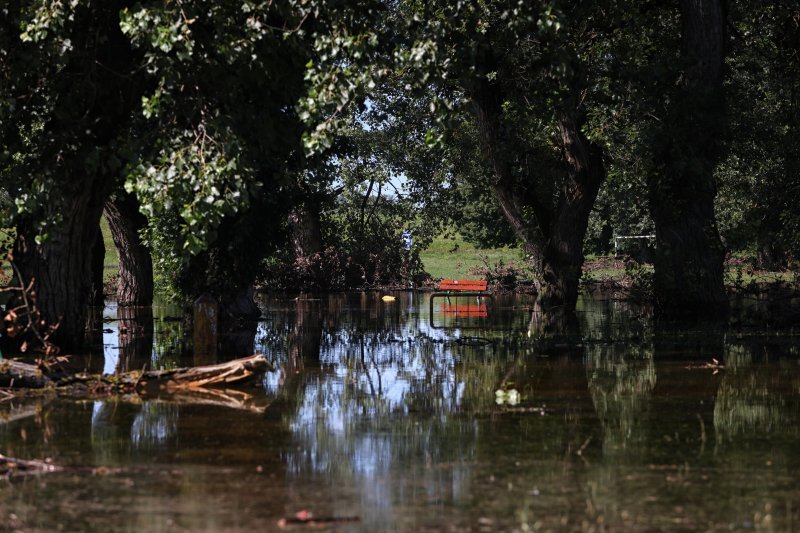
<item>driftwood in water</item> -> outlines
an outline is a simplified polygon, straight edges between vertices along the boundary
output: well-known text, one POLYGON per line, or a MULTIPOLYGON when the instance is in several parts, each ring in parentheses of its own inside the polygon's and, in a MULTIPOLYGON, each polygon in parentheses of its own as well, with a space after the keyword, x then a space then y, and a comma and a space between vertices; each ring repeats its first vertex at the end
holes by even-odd
POLYGON ((238 359, 224 363, 165 371, 152 371, 142 373, 137 384, 137 391, 147 391, 152 390, 154 384, 159 389, 171 392, 186 389, 198 388, 219 385, 226 385, 246 380, 258 373, 262 373, 272 367, 263 355, 257 354, 244 358, 238 359))
POLYGON ((6 359, 0 359, 0 387, 19 388, 44 388, 50 381, 37 366, 6 359))
POLYGON ((106 393, 130 393, 135 392, 142 395, 153 395, 163 391, 169 392, 230 384, 243 381, 271 369, 271 365, 263 355, 257 354, 247 357, 213 365, 184 368, 166 371, 138 371, 128 372, 117 375, 99 375, 75 374, 64 377, 50 377, 37 366, 16 361, 0 360, 0 386, 16 388, 41 388, 45 387, 82 389, 91 394, 106 393))
POLYGON ((11 458, 0 454, 0 478, 5 477, 5 478, 18 477, 37 474, 57 472, 63 468, 46 462, 35 460, 23 460, 11 458))

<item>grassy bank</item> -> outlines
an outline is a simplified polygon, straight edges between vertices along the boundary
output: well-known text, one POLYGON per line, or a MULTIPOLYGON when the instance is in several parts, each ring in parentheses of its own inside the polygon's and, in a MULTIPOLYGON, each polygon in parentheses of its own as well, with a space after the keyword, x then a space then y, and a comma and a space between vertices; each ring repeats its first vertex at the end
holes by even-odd
POLYGON ((474 245, 466 242, 459 236, 451 238, 437 237, 428 248, 420 252, 420 257, 426 270, 435 279, 460 279, 477 278, 482 277, 469 272, 474 269, 487 266, 493 267, 501 261, 505 264, 517 263, 521 266, 522 260, 521 251, 517 248, 504 248, 484 250, 477 249, 474 245))
POLYGON ((115 245, 111 236, 111 232, 105 217, 101 217, 101 229, 105 248, 104 269, 104 282, 108 282, 112 278, 118 274, 119 268, 115 245))
MULTIPOLYGON (((483 267, 493 268, 500 262, 506 265, 512 264, 524 271, 521 251, 517 248, 506 248, 481 250, 466 242, 459 235, 452 238, 439 237, 425 250, 420 252, 420 257, 426 270, 435 279, 475 279, 483 277, 476 269, 483 267)), ((585 282, 596 284, 629 285, 633 283, 641 283, 654 273, 652 264, 638 265, 634 263, 626 265, 625 261, 611 256, 586 256, 583 278, 585 282)), ((753 283, 793 283, 797 280, 795 273, 790 271, 780 271, 774 272, 762 270, 753 267, 751 258, 736 256, 727 261, 725 267, 725 284, 730 287, 739 287, 753 283)))

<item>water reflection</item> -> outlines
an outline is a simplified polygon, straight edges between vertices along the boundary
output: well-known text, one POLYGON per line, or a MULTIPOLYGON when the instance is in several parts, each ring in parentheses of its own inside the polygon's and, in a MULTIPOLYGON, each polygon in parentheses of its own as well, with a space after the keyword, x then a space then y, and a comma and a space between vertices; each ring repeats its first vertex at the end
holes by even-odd
POLYGON ((714 411, 714 426, 717 437, 722 443, 733 442, 739 437, 751 437, 765 438, 774 434, 800 436, 800 394, 800 382, 797 377, 798 361, 783 359, 773 365, 764 360, 771 355, 759 345, 728 344, 724 359, 726 369, 718 390, 714 411))
MULTIPOLYGON (((259 410, 169 402, 102 401, 79 403, 53 399, 33 406, 0 403, 0 435, 6 455, 53 458, 62 464, 136 467, 136 475, 80 480, 81 501, 99 501, 105 516, 128 528, 166 529, 167 519, 187 529, 206 529, 212 525, 238 530, 271 529, 279 518, 307 508, 320 515, 360 517, 354 530, 437 530, 612 529, 637 530, 771 527, 788 530, 798 521, 800 457, 796 444, 800 431, 800 366, 793 336, 733 333, 696 324, 685 327, 654 326, 646 309, 608 299, 582 300, 578 308, 579 336, 541 343, 530 333, 531 301, 523 297, 498 297, 487 313, 463 314, 454 322, 447 309, 435 308, 433 317, 425 294, 399 293, 396 302, 383 303, 375 293, 263 297, 263 317, 248 334, 254 350, 269 354, 277 369, 245 393, 264 399, 259 410), (494 404, 496 389, 520 391, 522 403, 512 406, 494 404)), ((148 364, 155 367, 182 363, 183 322, 165 319, 156 309, 151 334, 144 325, 123 336, 116 316, 104 325, 116 336, 120 355, 105 362, 115 370, 148 364)), ((79 482, 66 477, 26 486, 0 490, 0 513, 13 511, 29 528, 55 529, 55 517, 79 482)), ((65 529, 80 529, 90 511, 77 506, 65 529)))
POLYGON ((103 309, 103 323, 101 332, 103 361, 102 372, 106 374, 112 374, 134 370, 167 368, 180 366, 186 363, 184 359, 187 344, 183 334, 185 330, 180 309, 174 306, 158 302, 153 307, 118 307, 115 302, 110 302, 103 309))
POLYGON ((603 449, 605 453, 611 453, 641 449, 647 440, 647 423, 649 419, 650 398, 656 383, 656 369, 652 349, 643 346, 615 344, 613 345, 593 345, 588 349, 586 365, 590 393, 598 416, 603 427, 603 449))

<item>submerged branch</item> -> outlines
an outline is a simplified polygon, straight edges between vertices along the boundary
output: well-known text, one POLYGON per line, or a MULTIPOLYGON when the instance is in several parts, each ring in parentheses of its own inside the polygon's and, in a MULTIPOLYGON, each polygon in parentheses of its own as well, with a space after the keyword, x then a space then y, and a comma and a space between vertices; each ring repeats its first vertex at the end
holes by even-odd
POLYGON ((11 478, 62 471, 62 467, 57 466, 44 461, 32 460, 23 460, 7 457, 0 453, 0 478, 11 478))
POLYGON ((74 374, 66 376, 51 376, 39 366, 16 361, 4 360, 0 361, 0 386, 29 389, 53 388, 57 390, 67 389, 93 395, 128 394, 135 393, 143 397, 158 396, 163 393, 171 394, 184 391, 201 391, 208 387, 240 383, 268 370, 272 370, 272 366, 263 354, 256 354, 251 356, 213 365, 184 368, 166 371, 135 371, 114 375, 102 375, 74 374))

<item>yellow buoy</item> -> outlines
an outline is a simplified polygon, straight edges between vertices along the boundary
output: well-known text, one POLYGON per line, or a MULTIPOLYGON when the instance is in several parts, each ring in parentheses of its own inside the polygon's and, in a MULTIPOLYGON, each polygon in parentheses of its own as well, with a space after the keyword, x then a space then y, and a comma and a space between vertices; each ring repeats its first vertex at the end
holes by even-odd
POLYGON ((385 302, 391 302, 396 300, 396 297, 387 295, 385 295, 380 299, 385 302))

